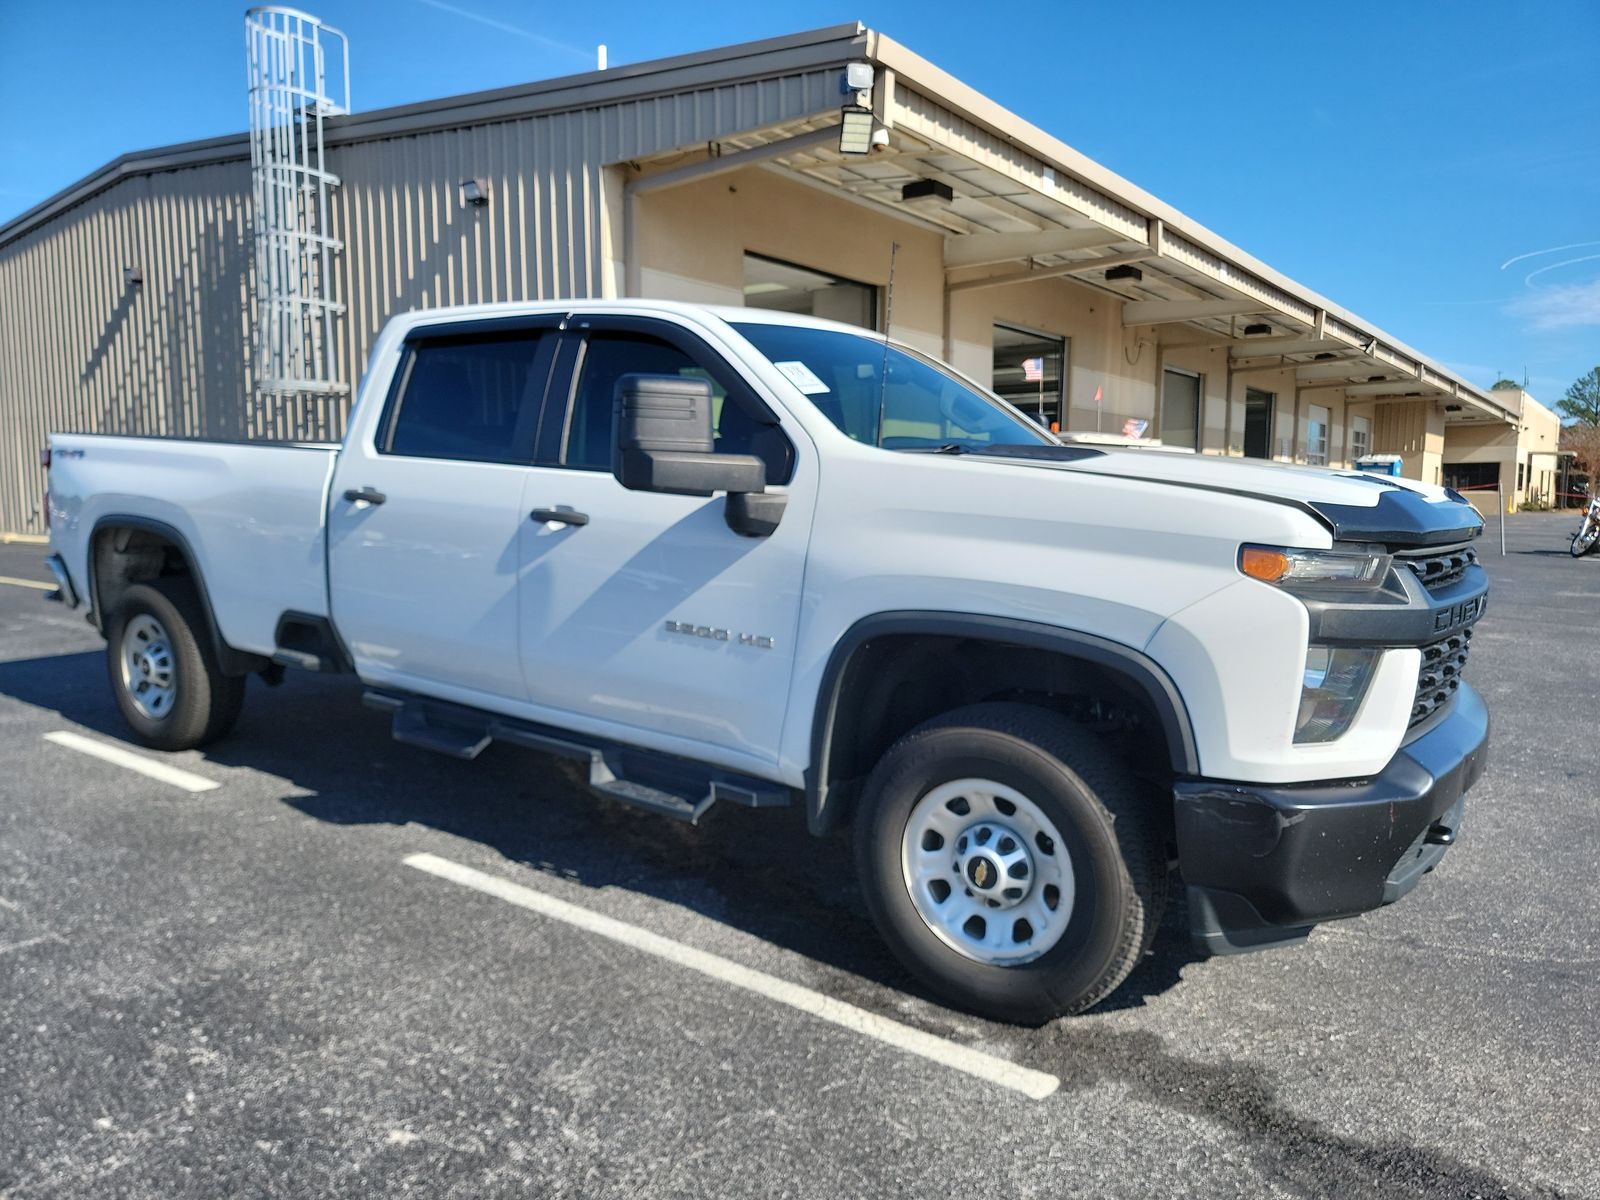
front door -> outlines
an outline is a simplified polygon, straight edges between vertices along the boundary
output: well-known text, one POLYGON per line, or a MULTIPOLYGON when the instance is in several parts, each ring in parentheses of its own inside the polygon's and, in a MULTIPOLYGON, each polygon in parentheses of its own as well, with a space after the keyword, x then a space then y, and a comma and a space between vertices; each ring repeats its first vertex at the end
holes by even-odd
POLYGON ((330 498, 328 564, 332 615, 364 679, 473 702, 526 698, 516 651, 518 565, 525 514, 522 497, 537 431, 539 409, 558 340, 558 318, 472 326, 424 328, 408 342, 385 412, 370 438, 344 448, 330 498))
POLYGON ((668 321, 582 318, 570 322, 540 437, 537 464, 527 473, 523 511, 570 510, 582 524, 527 518, 522 529, 521 648, 526 693, 557 722, 625 740, 635 727, 698 743, 681 749, 750 770, 776 761, 793 658, 817 469, 808 442, 758 397, 752 385, 698 336, 668 321), (766 461, 769 489, 787 492, 788 505, 776 532, 760 539, 738 535, 725 524, 725 497, 702 498, 627 491, 610 475, 613 390, 619 377, 631 373, 695 376, 712 382, 718 451, 759 455, 766 461))
POLYGON ((1243 455, 1263 459, 1272 457, 1272 418, 1275 401, 1274 394, 1251 388, 1246 390, 1243 438, 1243 455))

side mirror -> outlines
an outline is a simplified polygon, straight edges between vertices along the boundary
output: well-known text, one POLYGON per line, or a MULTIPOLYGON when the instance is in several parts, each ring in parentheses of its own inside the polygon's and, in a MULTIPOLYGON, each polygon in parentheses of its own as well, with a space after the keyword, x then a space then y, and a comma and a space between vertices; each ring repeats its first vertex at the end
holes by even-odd
POLYGON ((631 374, 619 378, 614 393, 614 442, 611 472, 621 485, 630 490, 711 497, 715 492, 761 493, 765 486, 765 463, 753 455, 716 455, 712 425, 712 390, 707 380, 665 375, 631 374))

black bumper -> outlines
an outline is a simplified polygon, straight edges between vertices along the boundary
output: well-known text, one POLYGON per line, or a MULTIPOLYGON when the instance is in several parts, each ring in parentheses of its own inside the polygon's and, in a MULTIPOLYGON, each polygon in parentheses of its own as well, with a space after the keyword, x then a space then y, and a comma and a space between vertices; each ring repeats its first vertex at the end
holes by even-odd
POLYGON ((1409 739, 1379 775, 1363 781, 1291 785, 1251 785, 1200 780, 1183 781, 1175 786, 1175 818, 1180 867, 1187 885, 1191 930, 1196 943, 1216 954, 1250 950, 1304 938, 1316 923, 1365 912, 1402 897, 1444 855, 1460 825, 1464 794, 1485 770, 1489 724, 1487 710, 1474 690, 1462 684, 1443 716, 1409 739))

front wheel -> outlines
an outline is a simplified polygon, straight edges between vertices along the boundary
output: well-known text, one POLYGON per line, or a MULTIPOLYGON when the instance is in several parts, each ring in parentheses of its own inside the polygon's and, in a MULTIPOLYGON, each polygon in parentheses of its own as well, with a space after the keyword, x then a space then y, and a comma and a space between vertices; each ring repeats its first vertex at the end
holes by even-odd
POLYGON ((213 651, 206 618, 194 589, 187 579, 172 576, 129 586, 109 616, 106 628, 109 678, 118 706, 137 740, 148 746, 166 751, 199 747, 227 733, 236 721, 244 699, 245 679, 224 674, 213 651))
POLYGON ((965 708, 926 723, 891 747, 868 781, 857 821, 857 865, 872 918, 892 950, 930 988, 961 1007, 1001 1020, 1036 1024, 1093 1006, 1121 984, 1151 942, 1165 903, 1167 880, 1163 843, 1152 814, 1125 769, 1097 738, 1054 713, 1026 705, 992 703, 965 708))
POLYGON ((1592 510, 1587 512, 1579 529, 1573 537, 1569 551, 1574 558, 1581 557, 1593 550, 1600 538, 1600 520, 1592 510))

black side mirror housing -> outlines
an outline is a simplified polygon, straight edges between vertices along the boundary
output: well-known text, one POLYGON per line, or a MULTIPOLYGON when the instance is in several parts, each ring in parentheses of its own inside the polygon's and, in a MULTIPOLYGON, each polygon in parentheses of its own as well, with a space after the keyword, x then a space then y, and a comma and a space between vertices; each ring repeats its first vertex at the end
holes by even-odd
POLYGON ((746 494, 763 492, 765 487, 765 463, 753 455, 716 455, 712 424, 712 390, 707 380, 664 375, 630 374, 619 378, 614 393, 614 431, 612 473, 621 485, 630 490, 701 496, 722 492, 746 494))

